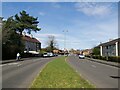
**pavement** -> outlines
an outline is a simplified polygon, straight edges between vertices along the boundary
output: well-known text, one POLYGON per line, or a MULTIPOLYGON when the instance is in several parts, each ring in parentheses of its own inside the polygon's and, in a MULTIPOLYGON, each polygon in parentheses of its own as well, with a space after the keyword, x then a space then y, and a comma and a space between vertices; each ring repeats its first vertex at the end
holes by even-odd
POLYGON ((79 74, 81 74, 79 75, 88 81, 88 82, 94 85, 98 88, 118 88, 118 80, 120 80, 120 76, 119 78, 118 73, 119 68, 109 65, 96 62, 91 60, 85 59, 79 59, 79 57, 75 56, 70 56, 69 58, 68 56, 67 63, 79 74))
MULTIPOLYGON (((8 63, 17 62, 17 60, 15 59, 11 59, 9 60, 4 60, 0 61, 0 64, 4 64, 8 63)), ((18 61, 21 61, 28 60, 32 58, 32 59, 41 58, 39 57, 31 57, 29 58, 22 58, 18 61)))
POLYGON ((108 65, 120 68, 120 63, 107 61, 97 59, 89 58, 86 57, 86 59, 96 62, 108 65))

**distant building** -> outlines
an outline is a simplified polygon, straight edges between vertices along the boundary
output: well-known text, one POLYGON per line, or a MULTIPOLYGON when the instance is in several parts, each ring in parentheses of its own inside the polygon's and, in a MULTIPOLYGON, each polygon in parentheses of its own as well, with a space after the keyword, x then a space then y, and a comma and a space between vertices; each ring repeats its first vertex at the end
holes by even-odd
POLYGON ((56 50, 53 50, 53 53, 58 54, 60 52, 57 48, 56 50))
POLYGON ((112 40, 108 41, 110 42, 102 43, 99 45, 100 49, 100 55, 103 56, 120 56, 120 38, 112 40))
POLYGON ((31 36, 23 35, 22 39, 25 44, 25 48, 24 52, 35 53, 39 50, 41 49, 41 45, 40 41, 39 41, 35 38, 34 38, 31 36))
POLYGON ((92 49, 84 49, 86 50, 82 50, 81 53, 81 54, 86 55, 90 55, 92 53, 92 49))
POLYGON ((64 55, 64 50, 59 50, 58 54, 64 55))

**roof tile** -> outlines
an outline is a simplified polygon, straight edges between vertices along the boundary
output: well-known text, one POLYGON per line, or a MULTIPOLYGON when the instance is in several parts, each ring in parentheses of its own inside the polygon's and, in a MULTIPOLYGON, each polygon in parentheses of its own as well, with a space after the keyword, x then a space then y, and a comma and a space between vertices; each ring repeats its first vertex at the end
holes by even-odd
POLYGON ((40 43, 40 41, 39 41, 35 38, 30 38, 32 37, 26 35, 22 37, 23 40, 36 43, 40 43))

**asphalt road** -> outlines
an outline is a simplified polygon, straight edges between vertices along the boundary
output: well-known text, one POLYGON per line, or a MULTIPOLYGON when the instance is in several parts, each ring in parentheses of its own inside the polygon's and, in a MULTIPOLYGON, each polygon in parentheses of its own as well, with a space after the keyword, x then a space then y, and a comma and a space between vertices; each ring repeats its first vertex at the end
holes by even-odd
POLYGON ((23 60, 25 61, 20 61, 12 63, 4 64, 2 66, 2 88, 29 88, 31 84, 34 79, 42 69, 49 61, 53 60, 53 58, 32 58, 34 59, 23 60))
POLYGON ((118 75, 118 68, 111 66, 99 63, 84 59, 79 59, 78 56, 70 56, 67 60, 67 61, 71 66, 72 67, 84 78, 88 80, 89 82, 93 84, 98 88, 118 88, 118 78, 119 80, 118 75))

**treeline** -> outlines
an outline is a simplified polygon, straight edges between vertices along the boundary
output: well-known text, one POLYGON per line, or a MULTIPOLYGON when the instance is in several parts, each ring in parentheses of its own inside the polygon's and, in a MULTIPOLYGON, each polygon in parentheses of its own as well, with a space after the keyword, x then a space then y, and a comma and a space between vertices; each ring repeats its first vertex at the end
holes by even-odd
POLYGON ((25 46, 24 47, 24 43, 21 38, 22 36, 23 31, 27 31, 28 34, 31 34, 31 30, 32 31, 38 32, 37 31, 41 30, 41 28, 38 28, 38 23, 40 22, 36 21, 39 19, 34 17, 26 13, 26 11, 21 11, 20 13, 10 17, 6 20, 5 21, 3 17, 0 17, 0 21, 2 21, 2 58, 3 60, 7 59, 11 59, 16 58, 16 55, 18 52, 22 54, 24 50, 25 46))

